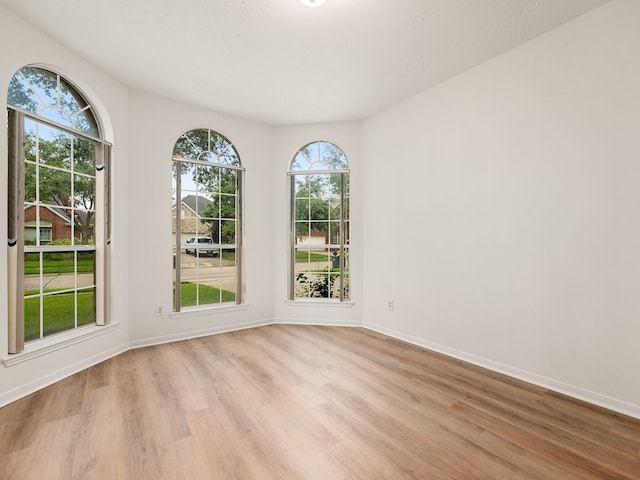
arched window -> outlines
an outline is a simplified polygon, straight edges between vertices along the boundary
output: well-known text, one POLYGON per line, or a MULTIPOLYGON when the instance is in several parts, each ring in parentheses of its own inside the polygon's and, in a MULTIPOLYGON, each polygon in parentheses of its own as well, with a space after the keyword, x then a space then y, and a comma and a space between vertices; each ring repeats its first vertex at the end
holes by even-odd
POLYGON ((174 146, 172 169, 172 231, 174 235, 173 253, 174 281, 174 311, 178 312, 185 309, 210 306, 223 303, 241 303, 242 298, 241 265, 241 209, 242 201, 241 191, 243 170, 238 153, 232 143, 222 135, 209 129, 195 129, 182 134, 174 146))
POLYGON ((308 144, 299 150, 292 161, 289 173, 291 193, 291 236, 290 285, 289 296, 291 300, 304 299, 333 299, 341 301, 348 300, 350 296, 349 281, 349 168, 347 158, 340 148, 330 142, 318 141, 308 144))
POLYGON ((58 74, 40 67, 28 66, 19 70, 11 79, 8 91, 9 186, 8 190, 9 300, 9 353, 16 353, 23 350, 25 342, 36 341, 57 333, 93 324, 108 323, 108 308, 106 299, 108 252, 108 168, 109 146, 102 138, 98 121, 88 100, 69 81, 58 74))

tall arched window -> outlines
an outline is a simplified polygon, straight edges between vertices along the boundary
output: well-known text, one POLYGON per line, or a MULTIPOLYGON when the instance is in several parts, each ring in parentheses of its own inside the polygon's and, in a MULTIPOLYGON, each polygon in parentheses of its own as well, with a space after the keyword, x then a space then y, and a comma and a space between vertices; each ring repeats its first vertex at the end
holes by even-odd
POLYGON ((242 298, 241 265, 241 204, 241 191, 243 170, 238 153, 232 143, 222 135, 209 129, 196 129, 184 133, 176 142, 173 153, 172 174, 173 181, 172 196, 173 201, 172 214, 174 285, 174 312, 224 303, 241 303, 242 298))
POLYGON ((290 299, 334 299, 342 302, 350 298, 349 280, 349 168, 347 158, 340 148, 330 142, 319 141, 308 144, 299 150, 292 161, 289 173, 291 193, 291 224, 290 299))
POLYGON ((27 66, 16 72, 9 85, 8 96, 9 186, 8 190, 9 306, 9 353, 16 353, 23 350, 25 342, 37 341, 54 334, 93 324, 108 323, 107 287, 108 243, 108 168, 109 146, 102 138, 98 121, 88 100, 66 79, 56 73, 37 66, 27 66))

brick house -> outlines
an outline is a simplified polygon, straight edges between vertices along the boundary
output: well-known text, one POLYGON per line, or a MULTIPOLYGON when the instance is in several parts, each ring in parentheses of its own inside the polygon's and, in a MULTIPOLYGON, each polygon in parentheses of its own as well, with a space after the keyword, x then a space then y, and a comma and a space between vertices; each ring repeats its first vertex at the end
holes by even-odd
MULTIPOLYGON (((188 240, 190 236, 211 236, 211 232, 208 226, 200 221, 203 217, 203 213, 211 203, 211 201, 201 196, 193 195, 188 195, 183 198, 180 205, 181 231, 182 237, 184 241, 188 240)), ((176 215, 177 204, 172 207, 172 232, 175 243, 176 223, 177 218, 176 215)))
MULTIPOLYGON (((36 244, 37 227, 39 224, 40 230, 40 243, 47 243, 59 239, 71 239, 72 221, 67 210, 53 205, 41 205, 39 208, 39 222, 37 219, 37 211, 35 205, 31 205, 26 207, 24 211, 25 223, 25 244, 36 244)), ((79 239, 79 231, 76 235, 79 239)))

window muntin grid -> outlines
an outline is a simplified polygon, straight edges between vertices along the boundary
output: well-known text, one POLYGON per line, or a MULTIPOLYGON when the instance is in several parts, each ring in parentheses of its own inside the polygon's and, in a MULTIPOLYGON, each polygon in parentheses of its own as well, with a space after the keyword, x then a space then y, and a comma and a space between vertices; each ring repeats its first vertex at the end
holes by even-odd
POLYGON ((27 66, 20 69, 11 79, 8 92, 8 104, 15 106, 82 133, 95 137, 99 136, 98 124, 91 110, 91 106, 74 86, 58 74, 45 69, 33 66, 27 66))
POLYGON ((189 309, 225 303, 241 303, 241 272, 240 261, 241 239, 241 191, 243 170, 236 149, 225 137, 210 129, 196 129, 181 135, 174 148, 172 186, 173 209, 172 213, 174 288, 173 305, 176 312, 189 309))
MULTIPOLYGON (((72 84, 58 74, 39 67, 28 66, 21 69, 11 79, 8 94, 10 132, 21 131, 19 138, 10 134, 10 150, 17 153, 17 165, 10 160, 10 177, 18 179, 19 188, 10 188, 11 204, 19 201, 23 211, 18 217, 16 242, 9 241, 10 250, 15 246, 23 251, 16 262, 17 272, 9 272, 11 291, 22 305, 16 307, 11 294, 10 309, 14 314, 9 330, 9 353, 21 351, 24 343, 97 322, 106 323, 107 309, 98 312, 99 297, 104 298, 103 266, 96 266, 97 253, 103 242, 104 227, 99 225, 100 236, 96 237, 96 217, 106 223, 106 186, 98 178, 97 171, 102 170, 105 182, 105 144, 99 138, 100 133, 90 105, 72 84)), ((106 259, 106 252, 100 257, 106 259)))
POLYGON ((346 157, 342 150, 333 143, 322 141, 318 141, 306 145, 299 150, 292 161, 291 167, 290 171, 312 171, 335 170, 348 170, 348 162, 346 157))
POLYGON ((291 259, 290 298, 294 300, 299 299, 336 299, 342 301, 350 299, 349 274, 350 236, 349 231, 349 171, 346 157, 340 148, 330 142, 314 142, 300 149, 292 161, 290 173, 291 189, 291 259))

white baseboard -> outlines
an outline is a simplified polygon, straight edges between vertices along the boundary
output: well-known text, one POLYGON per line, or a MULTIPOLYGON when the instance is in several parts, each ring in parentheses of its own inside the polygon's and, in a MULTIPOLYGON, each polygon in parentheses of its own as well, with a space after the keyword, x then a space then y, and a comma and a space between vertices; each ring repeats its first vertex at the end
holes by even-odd
POLYGON ((282 318, 284 319, 279 319, 274 322, 275 324, 290 325, 300 325, 323 326, 332 326, 355 327, 363 327, 362 323, 360 322, 350 320, 322 319, 311 319, 313 320, 302 318, 282 318))
POLYGON ((276 323, 273 319, 260 320, 216 326, 210 328, 177 333, 163 336, 155 337, 132 341, 129 344, 129 348, 133 349, 179 341, 202 337, 217 334, 269 325, 276 323))
POLYGON ((0 394, 0 407, 4 406, 61 380, 106 360, 120 354, 125 352, 129 349, 127 343, 104 351, 75 363, 64 368, 33 380, 12 390, 0 394))
POLYGON ((364 328, 443 354, 490 370, 578 399, 629 416, 640 419, 640 406, 603 395, 526 371, 481 357, 435 343, 381 326, 365 322, 364 328))

